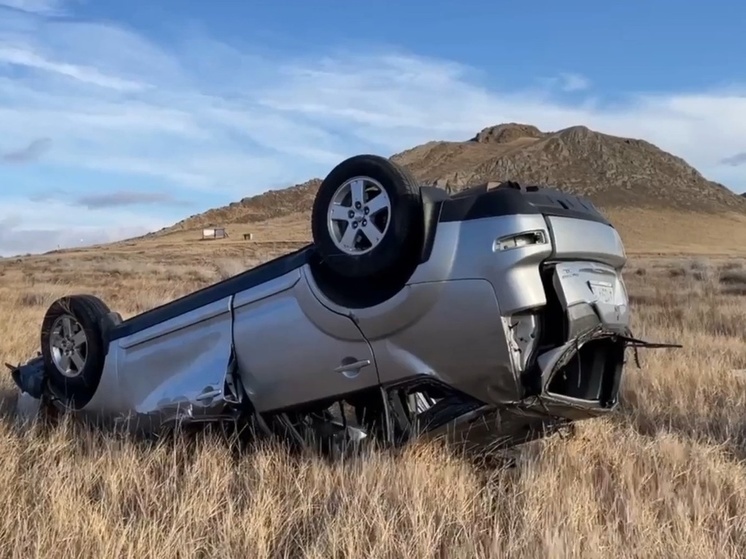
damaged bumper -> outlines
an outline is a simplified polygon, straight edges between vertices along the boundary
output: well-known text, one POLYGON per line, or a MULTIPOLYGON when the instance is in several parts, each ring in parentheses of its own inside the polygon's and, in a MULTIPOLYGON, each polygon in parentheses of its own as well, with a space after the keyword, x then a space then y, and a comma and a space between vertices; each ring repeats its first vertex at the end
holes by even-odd
MULTIPOLYGON (((677 344, 654 343, 634 338, 630 328, 629 298, 620 272, 610 265, 596 262, 577 261, 549 264, 542 269, 542 279, 547 300, 534 334, 535 343, 529 347, 534 356, 521 371, 521 383, 525 392, 519 402, 510 402, 506 408, 513 420, 517 416, 525 417, 527 425, 535 419, 570 421, 588 418, 608 413, 616 408, 625 364, 627 348, 633 348, 638 366, 637 348, 661 348, 682 347, 677 344)), ((485 410, 477 420, 481 424, 498 419, 507 412, 485 410)))
POLYGON ((424 437, 431 439, 443 438, 467 451, 505 448, 540 437, 570 425, 576 421, 599 416, 612 412, 616 408, 627 348, 681 348, 679 344, 652 343, 632 337, 626 328, 621 331, 611 330, 601 324, 559 347, 542 355, 537 361, 533 372, 540 381, 535 393, 527 396, 519 401, 506 404, 497 404, 472 401, 469 409, 442 422, 428 422, 424 416, 420 428, 424 437))
POLYGON ((514 362, 523 392, 518 401, 506 402, 494 402, 542 416, 576 420, 606 413, 616 407, 625 361, 625 350, 631 343, 629 301, 627 292, 619 270, 609 264, 585 261, 551 262, 542 266, 541 275, 545 300, 536 312, 524 312, 512 322, 522 327, 520 337, 512 333, 512 347, 515 354, 520 355, 514 362))
POLYGON ((531 367, 524 371, 522 380, 528 396, 522 406, 553 416, 575 419, 596 415, 612 409, 616 406, 625 360, 626 340, 630 333, 629 298, 620 272, 610 265, 595 262, 577 261, 547 265, 541 272, 547 300, 538 345, 537 356, 531 367))
POLYGON ((5 364, 10 370, 11 377, 19 390, 16 402, 15 416, 24 420, 32 420, 38 417, 46 396, 45 390, 46 382, 43 360, 41 356, 35 356, 25 363, 17 365, 5 364))
POLYGON ((40 399, 44 396, 45 384, 45 371, 42 355, 38 355, 25 362, 27 363, 16 365, 5 364, 10 370, 11 377, 22 394, 26 394, 36 399, 40 399))

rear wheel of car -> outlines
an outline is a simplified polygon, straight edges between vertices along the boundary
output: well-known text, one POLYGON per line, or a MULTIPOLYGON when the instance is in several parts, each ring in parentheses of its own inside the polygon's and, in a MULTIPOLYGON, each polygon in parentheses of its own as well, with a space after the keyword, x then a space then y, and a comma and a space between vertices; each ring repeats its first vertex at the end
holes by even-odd
POLYGON ((383 157, 365 154, 352 157, 340 163, 326 176, 317 193, 312 212, 312 230, 314 243, 324 263, 337 274, 350 278, 374 278, 396 271, 407 265, 423 244, 421 199, 417 183, 405 169, 383 157))
POLYGON ((48 309, 43 319, 41 333, 41 350, 50 385, 55 394, 64 400, 66 405, 73 408, 79 408, 86 404, 94 394, 102 375, 106 354, 106 346, 102 319, 111 312, 104 302, 92 295, 72 295, 63 297, 53 302, 48 309))

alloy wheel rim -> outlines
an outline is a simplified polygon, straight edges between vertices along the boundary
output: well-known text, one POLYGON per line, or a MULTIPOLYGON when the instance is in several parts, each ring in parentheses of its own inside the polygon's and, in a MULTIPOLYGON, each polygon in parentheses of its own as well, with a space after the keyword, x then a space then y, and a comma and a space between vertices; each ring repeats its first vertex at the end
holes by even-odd
POLYGON ((327 213, 327 224, 330 235, 336 247, 346 254, 355 256, 368 253, 380 244, 388 231, 391 219, 391 201, 387 192, 379 182, 367 176, 358 176, 348 180, 338 187, 331 199, 327 213))
POLYGON ((87 360, 88 352, 88 340, 82 324, 75 318, 68 314, 63 314, 54 321, 51 327, 49 343, 53 362, 58 371, 63 375, 69 378, 78 377, 82 372, 87 360))

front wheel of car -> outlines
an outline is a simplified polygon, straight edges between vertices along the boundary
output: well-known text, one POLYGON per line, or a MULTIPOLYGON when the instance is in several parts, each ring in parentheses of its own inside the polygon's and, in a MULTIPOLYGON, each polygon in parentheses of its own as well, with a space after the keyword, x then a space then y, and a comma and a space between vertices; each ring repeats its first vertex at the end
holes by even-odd
POLYGON ((314 243, 324 263, 337 274, 350 278, 374 278, 408 267, 423 243, 421 199, 418 184, 406 170, 386 158, 374 155, 358 155, 342 161, 323 180, 315 199, 312 214, 312 230, 314 243))
POLYGON ((106 348, 102 320, 110 311, 106 304, 93 295, 72 295, 59 298, 51 304, 44 317, 41 330, 41 351, 50 386, 56 396, 62 398, 67 406, 74 408, 82 407, 90 400, 98 386, 103 371, 106 355, 106 348))

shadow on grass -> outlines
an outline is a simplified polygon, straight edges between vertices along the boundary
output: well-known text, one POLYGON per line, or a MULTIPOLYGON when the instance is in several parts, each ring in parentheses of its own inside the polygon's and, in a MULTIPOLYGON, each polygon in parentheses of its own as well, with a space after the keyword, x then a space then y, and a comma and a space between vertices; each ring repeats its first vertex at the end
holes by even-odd
MULTIPOLYGON (((325 459, 331 462, 338 458, 319 448, 295 446, 278 435, 272 436, 260 433, 250 425, 207 423, 186 424, 153 432, 142 430, 130 430, 124 425, 71 413, 62 413, 42 407, 32 415, 18 414, 17 405, 20 392, 16 388, 2 386, 0 390, 0 423, 5 433, 23 444, 30 443, 55 445, 62 444, 73 449, 75 455, 82 458, 99 456, 104 453, 126 448, 145 455, 164 450, 189 464, 203 451, 227 449, 236 462, 248 455, 263 451, 282 452, 289 460, 310 458, 325 459)), ((373 446, 363 452, 351 454, 361 458, 381 449, 373 446)))
POLYGON ((98 454, 104 449, 125 445, 143 452, 153 451, 164 446, 173 451, 192 453, 201 445, 223 437, 223 444, 227 443, 231 446, 236 446, 226 433, 219 433, 211 428, 174 430, 156 434, 132 431, 110 423, 68 413, 63 413, 43 407, 24 413, 18 408, 20 392, 13 387, 2 386, 0 390, 0 423, 5 427, 5 431, 18 439, 34 440, 48 443, 62 439, 75 447, 76 454, 83 456, 98 454))
MULTIPOLYGON (((62 445, 71 449, 76 457, 89 458, 126 448, 145 455, 163 450, 189 464, 203 451, 228 449, 236 463, 252 454, 268 451, 281 453, 290 461, 320 460, 329 464, 353 464, 367 459, 372 455, 384 453, 394 458, 419 441, 415 439, 406 444, 390 446, 375 441, 359 447, 351 446, 331 452, 313 441, 305 446, 293 445, 279 434, 271 435, 260 433, 250 425, 224 427, 218 424, 196 424, 164 429, 156 434, 144 431, 131 431, 122 426, 70 413, 50 413, 42 407, 34 416, 28 417, 16 412, 19 391, 9 387, 0 387, 0 420, 5 432, 23 444, 62 445)), ((478 471, 487 472, 515 468, 516 456, 525 445, 468 452, 455 444, 446 444, 442 441, 429 441, 429 444, 440 446, 475 466, 478 471)), ((526 443, 553 436, 567 436, 572 426, 561 425, 527 438, 526 443)))

